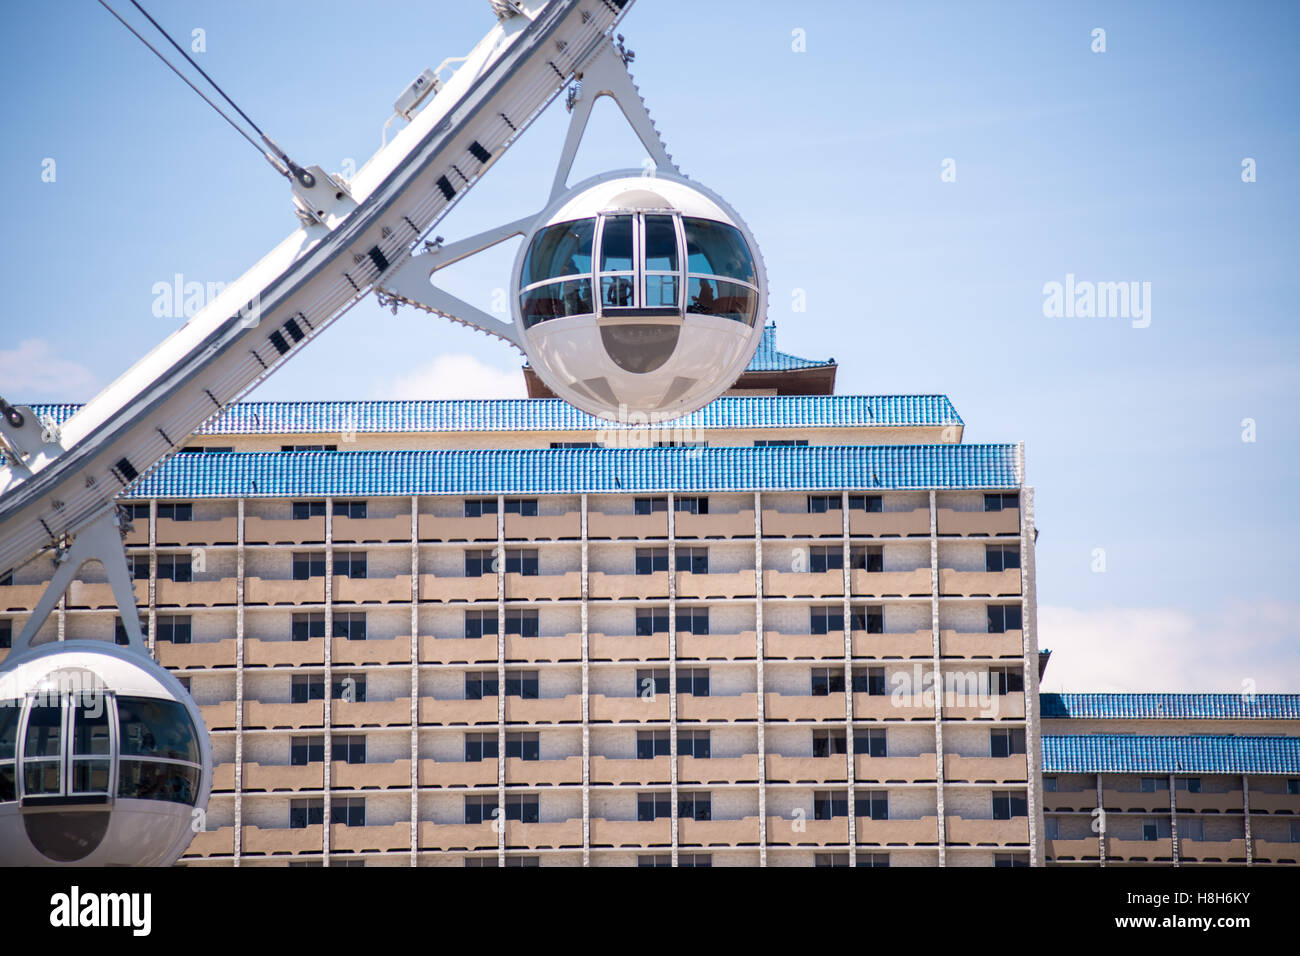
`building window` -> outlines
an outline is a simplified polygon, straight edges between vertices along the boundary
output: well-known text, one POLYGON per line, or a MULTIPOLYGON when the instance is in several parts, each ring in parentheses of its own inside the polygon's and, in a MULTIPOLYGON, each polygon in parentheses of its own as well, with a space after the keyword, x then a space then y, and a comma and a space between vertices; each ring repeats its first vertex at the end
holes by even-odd
POLYGON ((863 693, 873 696, 883 696, 887 695, 885 669, 881 667, 872 667, 868 668, 854 667, 852 674, 852 689, 854 693, 863 693))
POLYGON ((702 759, 711 758, 711 735, 709 731, 680 731, 678 735, 678 750, 680 756, 690 756, 702 759))
POLYGON ((1024 854, 1006 853, 998 853, 994 855, 994 867, 1027 867, 1030 865, 1028 855, 1024 854))
POLYGON ((1045 775, 1042 779, 1042 783, 1044 792, 1058 792, 1058 778, 1053 775, 1045 775))
POLYGON ((332 507, 334 516, 355 519, 367 519, 367 501, 334 501, 332 507))
POLYGON ((658 819, 663 819, 671 817, 671 795, 667 793, 640 793, 637 799, 637 822, 652 822, 658 819))
POLYGON ((1288 778, 1286 788, 1287 795, 1300 795, 1300 778, 1288 778))
POLYGON ((535 794, 508 794, 506 798, 506 812, 505 817, 507 821, 515 821, 523 823, 536 823, 540 821, 539 802, 539 796, 535 794))
POLYGON ((679 607, 676 612, 676 631, 699 635, 709 635, 709 609, 705 607, 679 607))
POLYGON ((860 818, 869 818, 873 820, 889 820, 888 801, 888 792, 883 790, 855 791, 855 815, 860 818))
POLYGON ((209 454, 230 453, 234 451, 234 446, 189 446, 178 450, 178 453, 185 454, 209 454))
POLYGON ((367 640, 367 616, 365 612, 335 612, 332 621, 332 636, 336 638, 342 638, 350 640, 367 640))
POLYGON ((986 572, 1000 572, 1006 570, 1020 569, 1020 550, 1018 546, 1012 545, 986 545, 986 572))
POLYGON ((699 697, 708 697, 710 693, 710 673, 708 668, 687 668, 678 670, 677 690, 679 694, 684 693, 699 697))
POLYGON ((845 680, 843 667, 813 667, 811 671, 811 695, 816 697, 845 692, 845 680))
POLYGON ((1013 791, 992 791, 992 811, 994 820, 1006 820, 1018 817, 1027 816, 1027 798, 1025 793, 1013 791))
POLYGON ((130 552, 126 556, 129 573, 133 580, 148 580, 150 573, 149 557, 147 553, 137 552, 130 552))
POLYGON ((322 799, 290 800, 290 818, 289 825, 291 829, 301 829, 314 825, 322 825, 324 818, 324 805, 322 799))
POLYGON ((291 516, 293 520, 306 520, 316 517, 323 517, 326 512, 326 505, 324 501, 293 501, 291 508, 291 516))
POLYGON ((1149 818, 1142 821, 1142 840, 1147 842, 1170 838, 1172 834, 1171 821, 1166 817, 1163 818, 1149 818))
POLYGON ((636 683, 635 696, 645 699, 652 699, 661 694, 668 694, 670 686, 670 673, 668 668, 656 668, 652 669, 638 669, 636 673, 636 683))
POLYGON ((478 824, 490 821, 498 816, 498 803, 496 795, 490 796, 466 796, 464 800, 465 824, 478 824))
POLYGON ((497 498, 479 498, 477 499, 466 499, 464 503, 464 517, 481 517, 485 515, 495 515, 497 511, 497 498))
POLYGON ((539 612, 535 609, 507 609, 505 615, 505 634, 530 638, 539 636, 539 612))
POLYGON ((1048 840, 1056 840, 1060 838, 1059 833, 1060 828, 1059 825, 1060 821, 1058 817, 1048 815, 1044 821, 1044 837, 1048 840))
POLYGON ((815 546, 810 549, 809 562, 809 572, 814 573, 821 573, 833 570, 843 570, 843 548, 834 546, 815 546))
POLYGON ((1022 611, 1020 605, 989 605, 987 610, 988 622, 988 633, 1003 633, 1021 630, 1022 626, 1022 611))
POLYGON ((352 552, 342 551, 335 553, 333 571, 334 575, 347 577, 353 579, 367 579, 367 554, 363 551, 352 552))
POLYGON ((1004 757, 1026 754, 1025 729, 1016 729, 998 730, 990 730, 990 757, 1004 757))
POLYGON ((754 440, 754 447, 759 448, 790 447, 805 447, 809 445, 809 440, 783 439, 771 439, 769 440, 754 440))
POLYGON ((1140 792, 1149 793, 1159 792, 1168 790, 1168 778, 1161 776, 1146 776, 1141 778, 1140 783, 1140 792))
POLYGON ((508 868, 512 867, 523 868, 540 868, 540 858, 537 856, 517 856, 511 855, 506 857, 504 865, 508 868))
POLYGON ((678 817, 698 821, 706 821, 711 820, 711 796, 707 791, 697 793, 685 793, 679 794, 678 807, 678 817))
POLYGON ((506 758, 512 757, 527 761, 536 761, 540 760, 539 734, 535 732, 506 733, 506 758))
POLYGON ((847 754, 847 736, 845 731, 823 730, 813 730, 812 735, 812 757, 821 758, 847 754))
POLYGON ((1201 786, 1202 782, 1200 777, 1182 777, 1175 780, 1176 789, 1185 791, 1189 793, 1202 793, 1201 786))
MULTIPOLYGON (((126 646, 128 643, 128 637, 123 619, 116 615, 114 623, 114 640, 116 644, 126 646)), ((142 637, 147 641, 149 634, 148 618, 141 618, 139 622, 142 637)))
POLYGON ((192 572, 191 555, 188 551, 183 553, 161 553, 157 555, 157 576, 159 580, 167 580, 175 582, 192 582, 192 572))
POLYGON ((498 696, 498 677, 496 671, 467 671, 465 675, 465 700, 479 700, 498 696))
POLYGON ((538 699, 539 693, 538 671, 532 670, 506 670, 505 690, 506 695, 526 699, 538 699))
POLYGON ((10 648, 12 645, 12 620, 8 619, 0 619, 0 648, 10 648))
POLYGON ((538 500, 534 498, 506 498, 504 504, 504 513, 527 517, 538 516, 538 500))
POLYGON ((281 452, 332 452, 337 451, 337 444, 285 444, 281 446, 281 452))
MULTIPOLYGON (((674 501, 674 511, 698 515, 709 514, 709 500, 707 496, 675 496, 674 501)), ((702 446, 703 443, 693 442, 685 442, 681 443, 672 443, 677 447, 687 445, 695 447, 702 446)))
MULTIPOLYGON (((843 632, 844 627, 843 604, 810 608, 810 633, 816 635, 843 632)), ((881 607, 860 606, 851 608, 850 619, 852 630, 860 632, 875 633, 883 633, 883 611, 881 607)))
POLYGON ((634 499, 634 514, 639 515, 649 515, 658 512, 667 512, 667 497, 638 497, 634 499))
POLYGON ((324 699, 324 680, 323 675, 291 675, 291 702, 295 704, 324 699))
POLYGON ((846 790, 827 790, 823 791, 814 791, 814 820, 830 820, 835 818, 848 816, 848 799, 846 790))
POLYGON ((637 609, 635 619, 635 632, 637 636, 649 636, 659 633, 666 633, 669 629, 669 617, 667 608, 651 608, 649 609, 637 609))
POLYGON ((319 763, 324 761, 324 736, 302 736, 291 738, 291 749, 290 760, 292 766, 305 766, 311 763, 319 763))
POLYGON ((346 762, 351 765, 365 764, 367 751, 365 735, 357 734, 334 736, 331 743, 333 760, 346 762))
POLYGON ((507 549, 505 569, 507 573, 519 574, 525 576, 537 576, 539 572, 538 553, 537 549, 507 549))
POLYGON ((890 865, 890 853, 870 853, 858 852, 856 866, 860 868, 888 868, 890 865))
POLYGON ((568 450, 582 450, 604 448, 603 443, 594 441, 553 441, 549 443, 551 449, 568 450))
MULTIPOLYGON (((135 502, 121 505, 126 519, 130 521, 148 521, 150 517, 150 505, 146 502, 135 502)), ((0 574, 0 583, 3 583, 3 576, 0 574)))
POLYGON ((366 702, 366 676, 363 672, 356 674, 336 674, 332 680, 332 699, 350 702, 366 702))
POLYGON ((989 685, 991 693, 998 695, 1005 695, 1011 693, 1020 693, 1024 691, 1024 680, 1023 667, 1000 667, 989 669, 989 685))
POLYGON ((325 634, 325 616, 323 612, 310 612, 306 613, 293 613, 291 619, 291 641, 305 641, 315 638, 323 638, 325 634))
POLYGON ((814 867, 822 868, 847 867, 850 865, 849 861, 850 855, 845 852, 839 853, 814 853, 814 867))
POLYGON ((678 868, 712 868, 712 855, 709 853, 691 852, 679 853, 678 862, 678 868))
POLYGON ((635 553, 635 559, 634 570, 636 575, 647 575, 657 572, 666 571, 668 567, 668 548, 636 548, 635 553))
POLYGON ((854 730, 854 753, 871 757, 887 757, 887 732, 883 729, 870 729, 868 730, 854 730))
MULTIPOLYGON (((157 515, 159 519, 165 519, 188 522, 193 520, 193 503, 173 502, 159 502, 157 515)), ((148 507, 146 503, 144 517, 148 518, 148 507)))
POLYGON ((496 635, 498 631, 498 619, 495 611, 467 610, 465 614, 465 639, 477 639, 489 635, 496 635))
POLYGON ((1007 510, 1019 510, 1019 493, 991 493, 984 495, 984 512, 993 512, 1007 510))
POLYGON ((671 854, 639 854, 638 859, 637 868, 647 868, 672 867, 672 859, 671 854))
POLYGON ((187 615, 157 615, 157 624, 156 641, 164 641, 176 644, 191 644, 192 630, 191 617, 187 615))
POLYGON ((636 755, 637 759, 651 759, 661 756, 668 756, 670 752, 670 735, 668 730, 660 731, 638 731, 636 755))
POLYGON ((325 552, 300 552, 292 554, 292 580, 308 580, 315 577, 323 577, 325 573, 325 552))
POLYGON ((499 751, 499 740, 497 732, 487 733, 465 733, 465 761, 470 762, 480 762, 486 759, 497 760, 499 751))
POLYGON ((842 510, 842 495, 836 494, 830 495, 807 495, 806 500, 808 513, 826 513, 833 510, 842 510))
POLYGON ((677 547, 675 553, 675 570, 681 572, 688 572, 698 574, 709 574, 708 547, 677 547))

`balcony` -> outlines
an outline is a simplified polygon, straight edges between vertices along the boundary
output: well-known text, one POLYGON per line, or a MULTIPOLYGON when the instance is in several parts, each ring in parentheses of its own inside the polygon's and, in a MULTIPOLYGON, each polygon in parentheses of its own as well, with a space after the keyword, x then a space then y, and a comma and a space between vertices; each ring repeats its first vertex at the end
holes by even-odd
POLYGON ((859 754, 854 757, 856 782, 864 783, 926 782, 935 780, 937 772, 937 754, 932 753, 913 756, 873 757, 859 754))
POLYGON ((819 572, 789 572, 765 570, 763 574, 764 590, 764 597, 811 598, 842 598, 844 594, 844 575, 842 570, 819 572))
POLYGON ((455 699, 439 700, 423 697, 419 701, 419 720, 421 724, 436 725, 463 725, 494 724, 498 723, 498 702, 496 697, 473 700, 455 699))
POLYGON ((1090 812, 1097 807, 1097 796, 1095 787, 1078 790, 1072 790, 1044 791, 1042 795, 1043 801, 1044 812, 1078 811, 1090 812))
POLYGON ((1216 863, 1244 863, 1246 859, 1246 842, 1244 838, 1224 841, 1199 841, 1180 839, 1178 844, 1180 861, 1187 862, 1216 863))
MULTIPOLYGON (((945 693, 942 715, 945 720, 963 719, 968 720, 1020 720, 1025 718, 1024 695, 1022 691, 1003 695, 992 694, 983 701, 974 699, 969 703, 949 704, 945 693)), ((954 695, 959 701, 966 697, 974 698, 978 695, 964 695, 960 692, 954 695)))
POLYGON ((950 535, 957 536, 1019 535, 1019 510, 1004 510, 995 512, 973 511, 960 511, 940 507, 937 512, 937 531, 940 536, 950 535))
POLYGON ((313 665, 324 665, 324 638, 314 638, 302 641, 266 640, 254 638, 245 638, 244 661, 246 666, 255 667, 297 667, 313 665))
POLYGON ((317 516, 305 519, 271 519, 246 515, 244 525, 244 539, 246 544, 285 544, 290 545, 313 544, 323 544, 325 540, 325 516, 317 516))
POLYGON ((411 787, 411 764, 409 759, 388 762, 355 764, 336 760, 331 763, 331 788, 336 789, 367 790, 401 789, 411 787))
POLYGON ((997 783, 1022 782, 1027 781, 1027 759, 1024 754, 1002 757, 982 757, 945 754, 945 780, 951 782, 997 783))
POLYGON ((592 511, 588 515, 588 538, 603 539, 626 539, 667 538, 667 512, 658 512, 647 515, 611 514, 592 511))
POLYGON ((669 717, 669 695, 659 694, 649 698, 639 696, 617 697, 591 693, 589 701, 589 714, 591 723, 638 723, 648 721, 667 721, 669 717))
POLYGON ((343 638, 333 638, 331 645, 331 661, 333 665, 349 665, 353 666, 399 664, 410 664, 411 642, 410 637, 395 637, 388 639, 374 639, 354 640, 343 638))
POLYGON ((581 634, 571 635, 544 637, 524 637, 517 635, 508 635, 505 640, 506 661, 513 662, 575 661, 581 659, 581 634))
POLYGON ((742 693, 737 695, 721 696, 697 696, 690 694, 678 694, 677 717, 679 721, 756 721, 758 708, 757 693, 742 693))
POLYGON ((582 845, 582 820, 578 818, 559 822, 547 822, 525 823, 514 821, 507 821, 504 826, 506 847, 513 849, 550 849, 564 847, 577 847, 582 845))
POLYGON ((848 817, 838 817, 828 820, 816 820, 809 817, 797 819, 769 815, 767 822, 767 841, 769 845, 786 846, 814 846, 845 845, 848 841, 848 817))
POLYGON ((411 718, 411 702, 409 697, 388 701, 349 701, 337 699, 332 701, 331 710, 331 723, 333 727, 350 728, 371 728, 401 726, 409 726, 411 718))
POLYGON ((927 816, 915 819, 888 819, 880 820, 859 816, 854 823, 857 845, 885 846, 901 846, 934 845, 938 844, 938 816, 927 816))
POLYGON ((509 513, 505 515, 505 535, 508 540, 554 540, 579 539, 581 532, 581 516, 579 512, 568 512, 563 514, 526 516, 509 513))
POLYGON ((752 631, 735 634, 716 634, 698 635, 686 632, 678 632, 676 636, 677 644, 677 656, 679 660, 753 660, 756 654, 756 634, 752 631))
POLYGON ((852 642, 852 652, 855 657, 882 659, 933 659, 933 634, 928 628, 910 633, 885 633, 871 634, 858 631, 853 633, 852 642))
POLYGON ((666 571, 642 575, 634 574, 616 574, 597 571, 592 571, 588 577, 589 596, 593 599, 617 600, 622 599, 647 599, 654 598, 667 599, 669 585, 666 571))
POLYGON ((426 635, 419 638, 419 654, 421 663, 453 664, 470 663, 495 663, 498 658, 498 648, 496 636, 477 638, 437 638, 426 635))
POLYGON ((945 825, 945 835, 947 844, 963 844, 975 846, 999 846, 1027 844, 1029 840, 1028 816, 1003 820, 983 819, 970 819, 948 814, 945 825))
POLYGON ((769 721, 843 721, 846 717, 846 704, 843 692, 821 696, 768 693, 765 696, 765 719, 769 721))
POLYGON ((236 721, 236 709, 234 701, 227 701, 216 704, 208 705, 201 705, 199 709, 204 723, 209 732, 213 731, 234 729, 236 721))
POLYGON ((1216 811, 1222 813, 1242 813, 1244 806, 1244 794, 1240 789, 1223 792, 1210 792, 1192 793, 1184 791, 1177 791, 1175 797, 1177 811, 1216 811))
POLYGON ((510 723, 544 724, 580 722, 582 718, 582 698, 580 694, 572 694, 564 697, 554 698, 526 699, 512 696, 506 697, 505 720, 510 723))
POLYGON ((1151 792, 1121 791, 1105 788, 1102 795, 1102 805, 1107 812, 1130 811, 1150 812, 1168 815, 1170 811, 1170 793, 1166 790, 1151 792))
POLYGON ((412 579, 409 574, 386 577, 355 578, 335 575, 332 584, 332 595, 334 602, 342 604, 408 603, 412 601, 412 579))
POLYGON ((366 543, 403 543, 411 541, 411 519, 409 514, 383 518, 354 518, 340 515, 333 517, 332 538, 335 543, 357 544, 366 543))
POLYGON ((1252 789, 1249 798, 1251 814, 1267 812, 1289 814, 1295 814, 1300 813, 1300 795, 1280 793, 1268 793, 1252 789))
POLYGON ((236 638, 228 638, 217 641, 183 644, 176 644, 159 640, 154 647, 158 661, 165 667, 178 670, 211 668, 234 667, 236 660, 236 638))
POLYGON ((581 573, 576 571, 554 574, 525 575, 513 572, 505 574, 505 596, 507 600, 550 601, 567 599, 576 600, 581 598, 581 573))
MULTIPOLYGON (((315 791, 323 789, 323 763, 318 762, 300 766, 268 765, 245 761, 241 776, 243 792, 315 791)), ((233 790, 234 764, 221 764, 221 769, 228 768, 229 788, 233 790)))
POLYGON ((334 823, 330 828, 330 852, 352 852, 409 850, 411 839, 410 822, 402 822, 387 825, 348 826, 334 823))
POLYGON ((258 577, 246 577, 245 582, 244 600, 246 604, 263 605, 289 605, 320 604, 324 602, 324 577, 315 577, 304 580, 263 579, 258 577))
POLYGON ((730 783, 749 783, 758 781, 758 754, 748 754, 736 757, 723 757, 697 758, 689 755, 678 757, 678 780, 680 785, 704 785, 730 783))
POLYGON ((1097 837, 1074 839, 1057 839, 1045 841, 1046 858, 1049 860, 1096 861, 1100 859, 1100 843, 1097 837))
POLYGON ((928 506, 909 511, 887 512, 866 512, 854 510, 850 512, 850 533, 855 536, 887 537, 930 536, 930 514, 928 506))
POLYGON ((949 630, 941 630, 940 637, 941 655, 947 658, 1010 658, 1023 659, 1023 633, 1019 630, 1008 631, 1004 633, 966 633, 949 630))
MULTIPOLYGON (((99 609, 108 608, 117 609, 117 603, 112 594, 111 586, 106 583, 89 583, 73 580, 66 591, 66 603, 68 608, 90 608, 99 609)), ((132 588, 138 607, 148 607, 148 582, 144 580, 135 580, 132 588)), ((36 598, 32 603, 32 608, 45 588, 41 586, 31 586, 36 598)), ((10 591, 27 590, 26 586, 0 589, 10 591)), ((233 582, 232 578, 229 604, 234 602, 233 582)))
POLYGON ((580 784, 582 780, 582 756, 572 756, 566 758, 534 760, 525 760, 513 757, 507 758, 505 769, 507 785, 539 786, 573 784, 580 784))
MULTIPOLYGON (((661 756, 650 759, 616 758, 592 755, 590 759, 590 778, 592 784, 619 785, 648 785, 669 783, 671 779, 671 764, 669 756, 661 756)), ((689 758, 678 758, 684 760, 689 758)))
POLYGON ((666 846, 671 844, 671 819, 666 817, 650 821, 617 821, 593 816, 590 822, 590 842, 592 846, 611 847, 624 847, 666 846))
POLYGON ((801 756, 784 756, 777 754, 768 754, 766 758, 766 779, 771 782, 806 783, 819 784, 833 782, 843 782, 847 780, 847 758, 842 754, 825 757, 801 756))
POLYGON ((619 636, 600 634, 589 634, 588 641, 589 658, 593 660, 636 661, 666 660, 669 655, 669 636, 665 633, 646 636, 619 636))
POLYGON ((1021 574, 1019 569, 994 572, 979 571, 965 572, 947 569, 940 569, 940 596, 992 597, 1019 596, 1021 592, 1021 574))
MULTIPOLYGON (((30 612, 38 602, 47 584, 42 583, 31 585, 0 585, 0 610, 9 611, 30 612)), ((137 602, 141 600, 137 589, 137 602)), ((72 582, 74 587, 78 582, 72 582)), ((71 603, 71 595, 68 602, 71 603)), ((115 601, 112 606, 116 607, 115 601)))
POLYGON ((199 832, 195 834, 184 854, 185 859, 207 856, 231 856, 234 852, 234 826, 225 826, 215 830, 199 832))
MULTIPOLYGON (((197 546, 238 543, 237 517, 231 516, 227 518, 192 521, 178 521, 168 518, 158 518, 156 526, 156 542, 159 547, 182 546, 197 546)), ((141 544, 147 544, 147 520, 139 520, 136 527, 145 532, 141 544)))
POLYGON ((853 712, 855 720, 872 720, 883 721, 906 720, 932 720, 934 716, 933 705, 920 698, 909 695, 900 695, 896 698, 894 694, 872 695, 856 692, 853 696, 853 712))
POLYGON ((232 605, 236 602, 236 581, 233 577, 219 580, 207 581, 177 582, 161 579, 156 582, 156 605, 186 607, 232 605))
POLYGON ((1259 863, 1289 864, 1294 865, 1300 862, 1300 842, 1285 842, 1254 839, 1254 862, 1259 863))
POLYGON ((843 515, 839 510, 820 513, 784 512, 764 509, 762 513, 762 530, 765 537, 841 537, 843 533, 843 515))
POLYGON ((1172 841, 1169 837, 1153 840, 1132 840, 1107 837, 1107 856, 1109 860, 1121 860, 1135 862, 1165 862, 1172 861, 1172 841))
POLYGON ((755 529, 755 512, 751 509, 729 514, 693 514, 689 512, 676 512, 674 531, 677 538, 753 538, 755 529))
POLYGON ((686 846, 734 846, 757 845, 759 841, 760 820, 759 816, 748 816, 743 818, 727 820, 717 819, 701 821, 688 818, 679 818, 678 831, 678 844, 686 846))
POLYGON ((244 729, 280 729, 319 728, 323 727, 323 702, 318 700, 304 703, 266 703, 255 701, 245 701, 243 709, 244 729))
POLYGON ((444 824, 421 821, 418 827, 418 844, 420 850, 459 850, 498 849, 498 833, 494 831, 491 822, 471 824, 444 824))
POLYGON ((880 597, 905 597, 914 596, 931 597, 931 572, 928 567, 909 571, 894 571, 874 572, 858 569, 851 570, 851 593, 855 596, 880 597))
POLYGON ((273 855, 299 853, 321 853, 323 848, 323 825, 317 824, 301 828, 278 827, 266 828, 251 826, 243 827, 241 843, 241 853, 249 855, 273 855))
POLYGON ((453 789, 481 787, 496 787, 498 783, 498 761, 494 759, 478 761, 437 761, 429 759, 420 759, 418 771, 418 782, 421 787, 433 787, 453 789))
POLYGON ((418 518, 418 532, 420 541, 450 542, 455 541, 495 541, 497 537, 497 516, 492 514, 475 517, 443 516, 420 514, 418 518))
POLYGON ((443 602, 497 601, 498 596, 498 577, 494 574, 470 577, 436 576, 432 574, 419 574, 419 600, 426 602, 436 601, 443 602))
POLYGON ((676 572, 676 593, 678 598, 696 598, 700 599, 715 598, 732 599, 755 596, 755 573, 752 569, 733 572, 704 573, 676 572))

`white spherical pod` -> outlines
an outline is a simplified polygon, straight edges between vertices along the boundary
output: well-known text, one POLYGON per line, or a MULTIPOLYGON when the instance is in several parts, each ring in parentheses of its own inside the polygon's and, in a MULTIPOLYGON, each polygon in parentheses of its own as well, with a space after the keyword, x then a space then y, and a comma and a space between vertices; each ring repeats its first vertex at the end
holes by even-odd
POLYGON ((736 212, 714 193, 676 174, 622 170, 592 178, 569 190, 542 212, 525 237, 514 266, 511 297, 517 335, 534 370, 556 395, 584 411, 610 420, 627 421, 631 414, 661 421, 694 411, 721 395, 741 376, 759 345, 766 308, 766 276, 755 240, 736 212))
POLYGON ((24 866, 166 866, 175 863, 191 841, 206 808, 212 784, 213 762, 208 734, 197 705, 175 677, 141 652, 94 639, 44 643, 5 661, 0 678, 0 864, 24 866))

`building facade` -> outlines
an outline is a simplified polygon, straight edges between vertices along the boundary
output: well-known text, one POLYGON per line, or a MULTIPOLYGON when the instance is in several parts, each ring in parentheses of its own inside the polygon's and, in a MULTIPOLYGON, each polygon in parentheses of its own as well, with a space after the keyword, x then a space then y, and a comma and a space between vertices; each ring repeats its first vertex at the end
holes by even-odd
MULTIPOLYGON (((777 351, 772 328, 737 390, 690 417, 662 425, 609 425, 552 399, 397 402, 241 403, 227 409, 122 499, 133 524, 125 539, 150 646, 200 703, 218 762, 209 812, 184 861, 190 865, 988 866, 1102 860, 1088 808, 1061 803, 1087 773, 1093 793, 1128 790, 1110 767, 1079 760, 1073 737, 1123 732, 1074 703, 1044 705, 1047 739, 1039 728, 1033 501, 1021 446, 963 444, 961 420, 945 396, 834 396, 834 366, 777 351)), ((45 625, 44 637, 112 636, 118 621, 109 586, 89 568, 45 625)), ((23 625, 52 569, 43 558, 0 578, 0 646, 23 625)), ((1109 817, 1111 847, 1134 838, 1124 812, 1109 817)), ((1257 840, 1279 841, 1278 819, 1256 822, 1257 840)), ((1260 783, 1245 769, 1252 793, 1278 794, 1279 776, 1260 783)), ((43 406, 41 413, 65 419, 74 406, 43 406)))

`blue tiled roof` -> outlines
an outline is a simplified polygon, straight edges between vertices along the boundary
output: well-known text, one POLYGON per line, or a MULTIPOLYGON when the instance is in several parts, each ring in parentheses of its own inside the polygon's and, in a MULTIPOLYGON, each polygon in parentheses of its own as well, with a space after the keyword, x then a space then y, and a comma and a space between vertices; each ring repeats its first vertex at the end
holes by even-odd
POLYGON ((1210 773, 1300 775, 1300 737, 1191 735, 1185 736, 1158 736, 1103 734, 1043 735, 1043 773, 1210 773))
POLYGON ((1257 694, 1249 698, 1239 694, 1164 693, 1044 693, 1040 695, 1041 718, 1122 719, 1188 719, 1207 718, 1230 719, 1300 719, 1300 694, 1257 694))
POLYGON ((746 369, 752 372, 784 371, 835 366, 833 358, 823 361, 807 359, 777 350, 775 341, 776 323, 768 323, 764 328, 758 349, 746 369))
POLYGON ((856 446, 450 450, 177 454, 132 487, 130 497, 145 498, 511 494, 563 494, 640 491, 706 492, 797 489, 801 490, 961 488, 1013 489, 1019 486, 1016 445, 941 444, 909 446, 856 446))
MULTIPOLYGON (((538 431, 617 431, 638 426, 613 424, 580 411, 558 399, 460 399, 452 400, 253 402, 236 403, 201 427, 197 435, 359 433, 538 431)), ((961 425, 961 420, 948 398, 942 395, 834 396, 725 396, 690 415, 652 426, 661 432, 724 429, 902 427, 961 425)), ((81 407, 74 404, 32 405, 34 411, 62 423, 81 407)))

